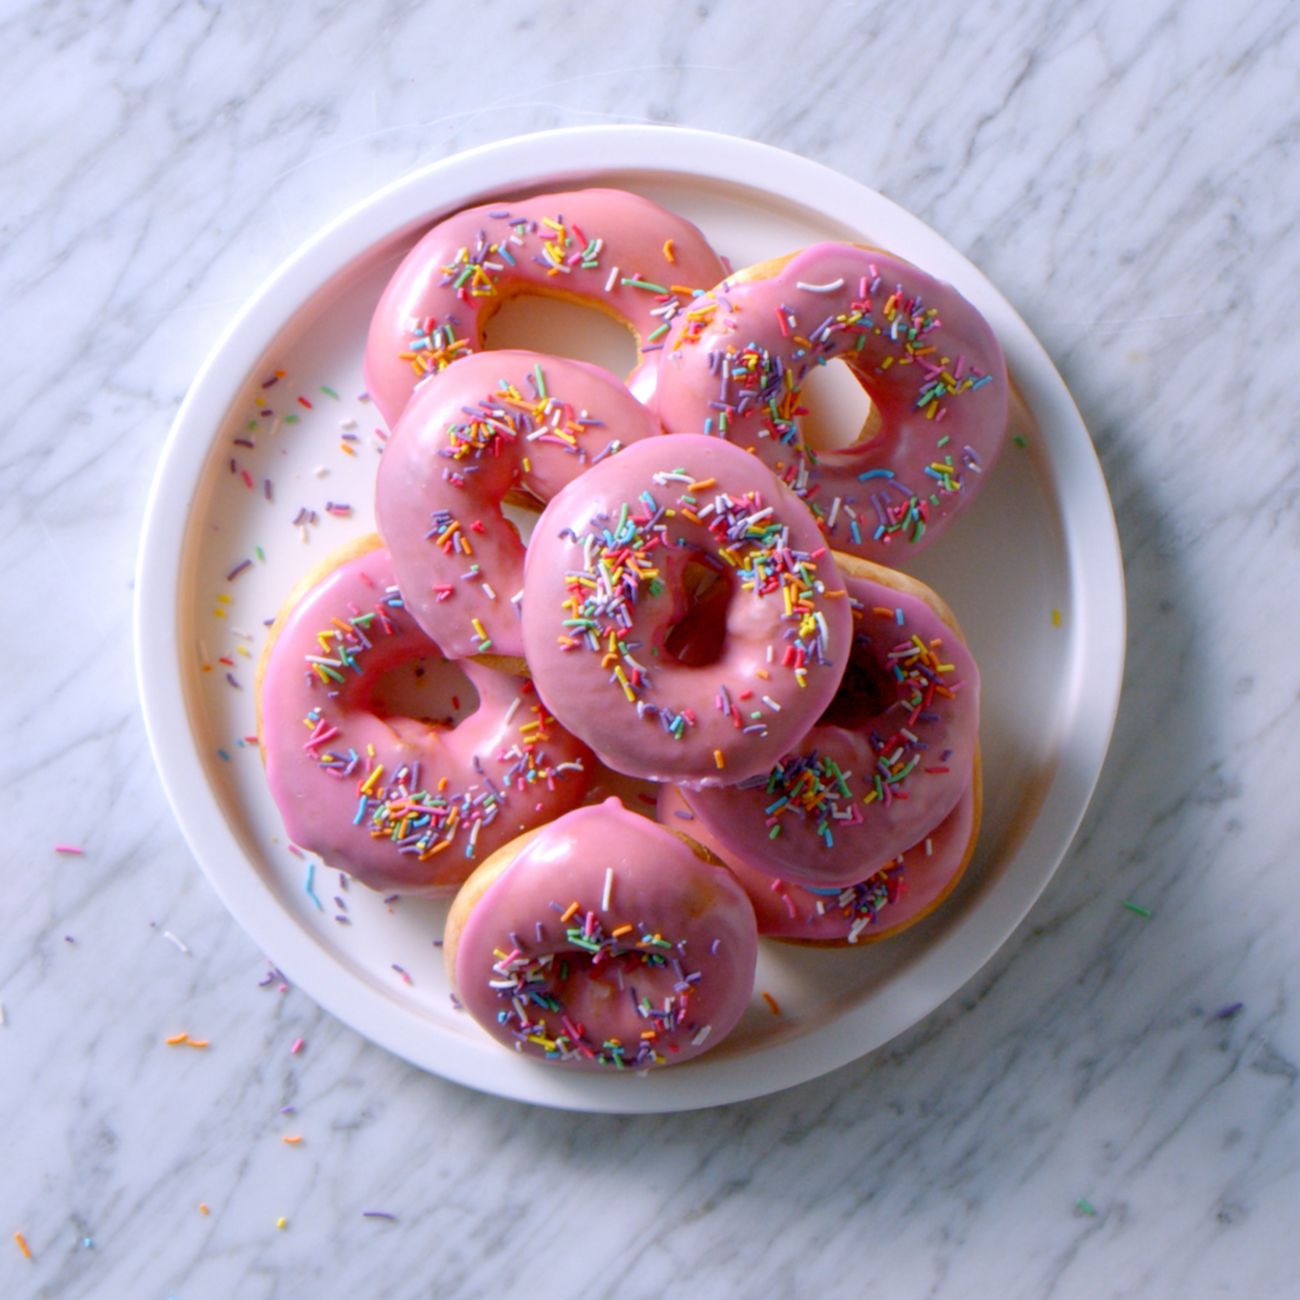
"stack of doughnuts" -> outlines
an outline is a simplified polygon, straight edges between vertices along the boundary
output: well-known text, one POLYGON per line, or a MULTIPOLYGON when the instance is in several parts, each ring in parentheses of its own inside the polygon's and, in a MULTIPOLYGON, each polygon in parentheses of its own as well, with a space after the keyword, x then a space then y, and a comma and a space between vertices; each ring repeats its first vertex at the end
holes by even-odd
POLYGON ((722 1041, 752 1001, 759 939, 849 948, 901 932, 942 903, 971 861, 980 819, 979 671, 947 604, 898 565, 934 541, 976 494, 1007 434, 1008 380, 999 343, 978 312, 953 289, 896 256, 864 244, 824 243, 731 274, 694 225, 637 195, 587 189, 486 205, 441 220, 408 253, 377 303, 364 356, 368 387, 391 430, 375 484, 378 535, 357 540, 306 577, 272 626, 258 677, 259 734, 270 789, 294 843, 375 890, 452 897, 444 945, 454 995, 490 1036, 522 1055, 571 1067, 639 1072, 688 1060, 722 1041), (613 315, 637 338, 639 364, 623 379, 584 361, 485 346, 485 327, 501 304, 520 293, 565 298, 613 315), (804 430, 804 381, 830 360, 844 361, 870 398, 872 418, 850 446, 818 451, 804 430), (654 784, 657 818, 632 811, 608 792, 622 780, 654 784), (420 693, 439 674, 452 674, 469 703, 420 693))

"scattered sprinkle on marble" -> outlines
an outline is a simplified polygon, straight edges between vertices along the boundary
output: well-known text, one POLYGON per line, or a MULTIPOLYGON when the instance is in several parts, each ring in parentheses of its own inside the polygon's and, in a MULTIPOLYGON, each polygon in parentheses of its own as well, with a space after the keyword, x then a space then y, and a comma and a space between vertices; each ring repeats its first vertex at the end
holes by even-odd
POLYGON ((380 1219, 392 1222, 396 1222, 396 1216, 388 1212, 375 1210, 362 1211, 362 1217, 374 1219, 380 1219))
POLYGON ((1059 609, 1054 608, 1051 612, 1051 618, 1052 626, 1058 628, 1062 626, 1062 615, 1059 609))
POLYGON ((778 1016, 782 1014, 781 1007, 773 996, 768 991, 762 991, 761 995, 773 1015, 778 1016))
POLYGON ((1144 919, 1150 919, 1152 914, 1148 908, 1130 900, 1124 900, 1123 905, 1127 910, 1144 919))
POLYGON ((25 1238, 21 1232, 17 1231, 12 1235, 14 1240, 25 1259, 30 1260, 33 1258, 32 1252, 25 1238))
POLYGON ((85 851, 82 847, 69 844, 55 844, 53 847, 55 853, 67 856, 83 856, 85 851))
POLYGON ((281 1216, 276 1219, 275 1223, 276 1229, 282 1231, 286 1229, 288 1225, 287 1217, 281 1216))
POLYGON ((1096 1215, 1097 1211, 1090 1201, 1083 1197, 1076 1199, 1076 1208, 1083 1215, 1091 1217, 1096 1215))
POLYGON ((301 1053, 305 1045, 305 1040, 299 1036, 293 1043, 290 1049, 291 1055, 297 1055, 301 1053))
POLYGON ((190 950, 187 945, 169 930, 163 930, 163 937, 170 941, 182 954, 190 955, 190 950))
MULTIPOLYGON (((1213 1019, 1219 1021, 1228 1020, 1234 1018, 1244 1007, 1244 1003, 1239 1001, 1224 1006, 1214 1013, 1213 1019)), ((3 1024, 3 1017, 0 1013, 0 1024, 3 1024)))
POLYGON ((303 1139, 301 1135, 283 1135, 281 1140, 283 1144, 291 1146, 297 1146, 303 1143, 303 1139))

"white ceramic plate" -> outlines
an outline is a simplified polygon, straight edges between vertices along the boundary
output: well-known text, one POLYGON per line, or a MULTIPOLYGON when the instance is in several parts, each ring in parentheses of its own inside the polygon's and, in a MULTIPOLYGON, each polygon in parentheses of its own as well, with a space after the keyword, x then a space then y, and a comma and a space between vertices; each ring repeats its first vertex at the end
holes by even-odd
POLYGON ((807 1080, 859 1057, 915 1023, 968 981, 1020 922, 1059 864, 1090 798, 1109 740, 1121 682, 1125 624, 1121 559, 1108 496, 1087 432, 1057 372, 1022 320, 979 272, 920 221, 864 186, 806 160, 752 142, 673 128, 593 127, 517 138, 457 155, 404 178, 335 221, 287 262, 230 326, 197 378, 175 421, 153 487, 139 563, 136 626, 140 687, 155 759, 182 830, 223 902, 272 959, 315 1000, 363 1034, 422 1067, 479 1089, 550 1106, 630 1113, 686 1109, 754 1097, 807 1080), (953 604, 982 667, 986 812, 978 853, 959 891, 935 916, 894 940, 845 952, 764 944, 757 983, 782 1009, 777 1016, 760 997, 728 1041, 695 1063, 639 1077, 583 1075, 521 1059, 495 1045, 451 1004, 438 950, 445 906, 405 899, 392 905, 354 886, 342 924, 336 873, 316 868, 311 898, 304 886, 306 863, 290 853, 265 786, 254 731, 254 670, 268 620, 296 579, 337 544, 370 527, 378 413, 360 397, 362 348, 373 303, 398 257, 433 219, 476 202, 588 182, 637 190, 691 217, 737 267, 827 237, 869 239, 953 282, 993 323, 1032 417, 1022 447, 1009 446, 975 505, 912 568, 953 604), (295 526, 299 510, 315 510, 317 522, 295 526))

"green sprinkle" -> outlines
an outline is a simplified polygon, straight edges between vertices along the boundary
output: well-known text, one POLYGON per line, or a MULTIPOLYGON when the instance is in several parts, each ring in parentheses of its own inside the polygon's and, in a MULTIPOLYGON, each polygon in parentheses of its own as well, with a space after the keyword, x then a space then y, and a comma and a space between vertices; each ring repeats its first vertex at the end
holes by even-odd
POLYGON ((636 278, 630 277, 624 277, 620 280, 622 285, 638 288, 662 294, 667 294, 669 290, 667 286, 657 284, 636 278))
POLYGON ((1149 919, 1153 913, 1147 908, 1129 900, 1124 900, 1123 905, 1126 909, 1145 919, 1149 919))
POLYGON ((1083 1214, 1087 1216, 1095 1216, 1097 1212, 1095 1208, 1090 1201, 1083 1197, 1076 1199, 1076 1208, 1083 1214))
POLYGON ((295 414, 291 413, 284 416, 284 422, 289 423, 295 423, 299 422, 299 417, 295 414))
POLYGON ((1019 435, 1014 435, 1012 439, 1013 443, 1018 447, 1022 449, 1026 448, 1027 444, 1025 439, 1019 435))
POLYGON ((231 761, 229 753, 224 749, 219 748, 217 752, 220 758, 224 761, 231 761))
POLYGON ((265 555, 262 547, 259 545, 254 548, 256 557, 260 562, 265 563, 265 555))
POLYGON ((320 391, 327 395, 335 400, 339 400, 339 394, 332 388, 326 385, 322 385, 320 391))

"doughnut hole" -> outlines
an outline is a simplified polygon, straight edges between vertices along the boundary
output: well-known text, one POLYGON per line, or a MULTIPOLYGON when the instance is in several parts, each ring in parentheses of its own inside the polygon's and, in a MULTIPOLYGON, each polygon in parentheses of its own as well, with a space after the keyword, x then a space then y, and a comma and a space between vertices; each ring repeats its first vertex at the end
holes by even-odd
POLYGON ((556 296, 522 292, 507 296, 483 327, 484 344, 490 350, 521 349, 594 363, 619 376, 628 375, 639 362, 635 333, 616 317, 595 307, 556 296))
POLYGON ((678 663, 689 668, 703 668, 718 662, 722 655, 726 633, 726 616, 733 592, 734 582, 731 573, 699 559, 687 562, 682 581, 685 599, 682 613, 669 630, 664 641, 664 650, 678 663))
POLYGON ((403 658, 384 664, 369 664, 353 700, 356 706, 382 719, 399 732, 404 724, 415 724, 422 729, 451 730, 475 712, 479 705, 478 692, 458 663, 445 660, 436 654, 403 658))
POLYGON ((880 415, 853 367, 841 361, 813 367, 802 383, 800 391, 801 406, 805 409, 802 425, 805 440, 818 453, 843 450, 874 439, 880 427, 880 415))
POLYGON ((860 638, 856 638, 842 681, 836 693, 818 721, 818 725, 835 726, 856 731, 866 728, 872 720, 880 717, 894 700, 895 693, 891 677, 877 661, 869 646, 860 638))

